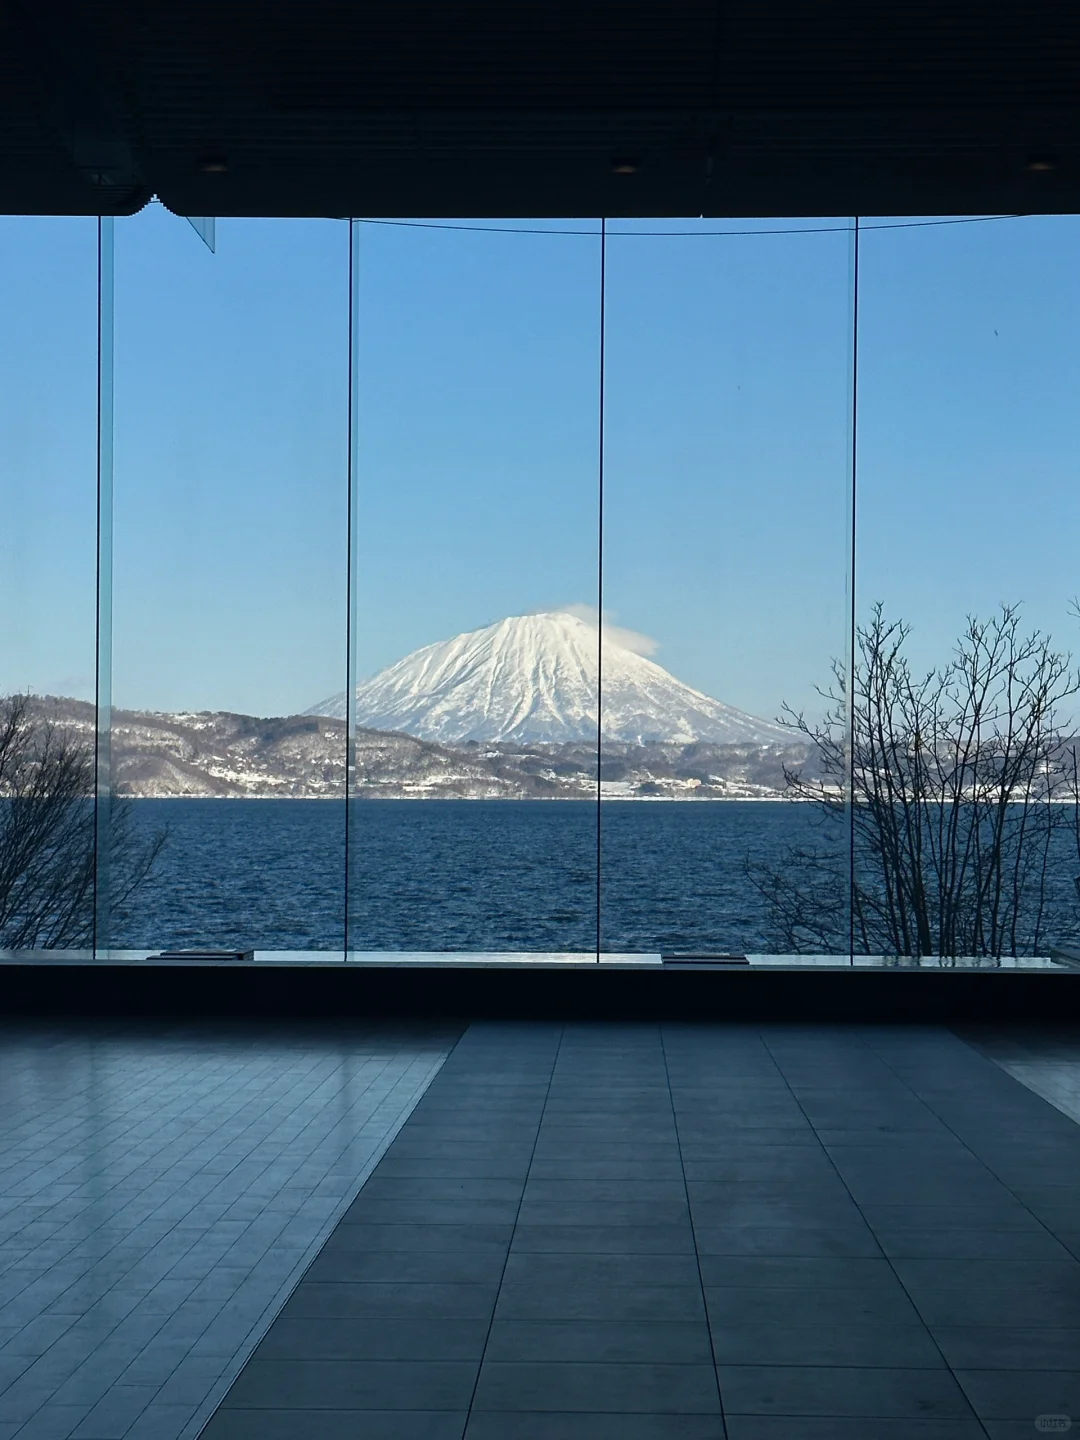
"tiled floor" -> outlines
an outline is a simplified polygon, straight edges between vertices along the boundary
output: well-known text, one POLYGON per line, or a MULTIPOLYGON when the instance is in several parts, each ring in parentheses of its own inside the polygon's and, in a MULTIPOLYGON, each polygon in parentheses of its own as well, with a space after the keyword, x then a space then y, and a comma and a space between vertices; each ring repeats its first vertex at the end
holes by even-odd
POLYGON ((1022 1083, 1080 1124, 1080 1030, 1058 1030, 1028 1027, 994 1028, 980 1027, 964 1035, 976 1046, 1022 1083))
POLYGON ((455 1033, 413 1028, 299 1032, 257 1028, 0 1029, 0 1440, 191 1440, 223 1395, 205 1440, 779 1440, 1017 1440, 1045 1416, 1080 1418, 1080 1127, 1072 1118, 1080 1046, 1062 1034, 979 1032, 978 1049, 937 1028, 473 1025, 439 1072, 455 1033))
POLYGON ((205 1432, 206 1440, 618 1440, 1004 1440, 1038 1434, 1038 1417, 1080 1415, 1080 1127, 958 1037, 944 1030, 490 1024, 470 1028, 256 1350, 205 1432))
POLYGON ((349 1027, 312 1033, 255 1026, 57 1027, 5 1025, 0 1031, 0 1440, 182 1440, 195 1435, 435 1073, 458 1034, 429 1026, 349 1027))

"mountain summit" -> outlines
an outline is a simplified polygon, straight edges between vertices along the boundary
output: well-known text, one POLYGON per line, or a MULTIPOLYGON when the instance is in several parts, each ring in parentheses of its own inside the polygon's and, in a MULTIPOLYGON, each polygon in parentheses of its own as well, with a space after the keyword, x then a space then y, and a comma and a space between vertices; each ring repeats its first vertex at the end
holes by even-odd
MULTIPOLYGON (((356 687, 357 723, 363 727, 399 732, 438 742, 585 742, 595 737, 599 636, 595 626, 571 613, 553 612, 507 618, 491 625, 418 650, 356 687)), ((773 745, 791 745, 791 736, 781 727, 719 702, 679 682, 659 665, 620 644, 605 629, 603 645, 603 730, 608 739, 637 745, 656 742, 773 745)), ((306 714, 344 719, 347 710, 344 691, 311 708, 306 714)))

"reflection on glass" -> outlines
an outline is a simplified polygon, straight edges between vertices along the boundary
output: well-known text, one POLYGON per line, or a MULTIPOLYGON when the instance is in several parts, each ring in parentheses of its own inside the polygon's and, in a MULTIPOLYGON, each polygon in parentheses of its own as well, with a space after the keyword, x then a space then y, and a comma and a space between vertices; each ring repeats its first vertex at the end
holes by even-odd
POLYGON ((718 954, 813 950, 847 953, 848 929, 843 775, 824 786, 816 749, 802 726, 818 726, 829 705, 818 690, 844 681, 849 548, 852 284, 849 221, 813 222, 827 233, 798 233, 800 226, 725 225, 736 234, 710 235, 717 223, 612 224, 608 243, 602 905, 604 948, 615 951, 718 954), (815 804, 792 804, 801 783, 814 785, 815 804), (793 893, 794 865, 802 864, 813 884, 793 893), (699 235, 647 236, 638 232, 665 228, 699 235))
POLYGON ((87 948, 92 944, 94 915, 95 525, 97 238, 95 220, 46 218, 0 219, 0 310, 4 316, 0 363, 0 799, 0 949, 87 948))
POLYGON ((861 288, 859 596, 860 644, 855 736, 857 834, 855 884, 859 947, 870 952, 953 957, 1046 954, 1051 946, 1076 945, 1080 908, 1074 878, 1080 871, 1076 817, 1077 639, 1072 543, 1080 519, 1075 402, 1080 364, 1072 320, 1080 290, 1074 263, 1080 224, 1075 218, 1017 218, 864 232, 861 288))
MULTIPOLYGON (((596 805, 599 278, 598 227, 550 225, 539 230, 577 229, 578 235, 507 233, 372 225, 359 238, 357 520, 353 622, 357 657, 355 785, 350 822, 349 951, 593 952, 596 928, 596 805)), ((320 704, 322 714, 345 717, 346 698, 339 692, 320 704)))
POLYGON ((112 948, 213 948, 343 951, 345 725, 307 712, 321 694, 343 682, 345 657, 348 224, 344 222, 226 221, 218 227, 216 254, 204 246, 184 221, 155 205, 116 224, 116 392, 113 713, 114 827, 127 825, 133 857, 150 872, 130 897, 113 881, 112 948))

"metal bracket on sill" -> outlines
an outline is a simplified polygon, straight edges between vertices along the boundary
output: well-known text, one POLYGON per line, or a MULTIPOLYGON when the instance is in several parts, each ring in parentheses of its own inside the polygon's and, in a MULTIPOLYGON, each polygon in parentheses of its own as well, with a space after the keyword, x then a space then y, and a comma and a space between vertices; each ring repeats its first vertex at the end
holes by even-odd
POLYGON ((725 968, 735 966, 746 966, 750 963, 746 955, 726 954, 688 953, 686 954, 661 954, 661 961, 664 966, 676 968, 690 967, 699 968, 725 968))
POLYGON ((193 961, 205 963, 227 961, 254 961, 254 950, 219 950, 201 949, 192 950, 164 951, 157 955, 148 958, 170 961, 193 961))

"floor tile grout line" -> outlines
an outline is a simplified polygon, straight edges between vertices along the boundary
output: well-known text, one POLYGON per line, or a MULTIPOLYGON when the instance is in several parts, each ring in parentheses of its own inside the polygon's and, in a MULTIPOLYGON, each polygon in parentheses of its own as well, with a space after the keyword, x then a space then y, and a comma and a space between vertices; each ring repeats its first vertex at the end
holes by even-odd
MULTIPOLYGON (((116 1331, 117 1327, 122 1327, 123 1321, 122 1318, 113 1325, 108 1333, 102 1336, 97 1345, 90 1351, 81 1364, 90 1363, 96 1350, 109 1343, 109 1336, 116 1331)), ((430 1083, 430 1072, 433 1068, 432 1063, 433 1060, 437 1061, 438 1056, 427 1056, 427 1071, 415 1080, 412 1088, 414 1095, 419 1089, 421 1094, 420 1083, 426 1078, 428 1083, 430 1083)), ((176 1229, 175 1223, 159 1237, 150 1247, 149 1254, 160 1244, 165 1242, 170 1234, 176 1229)), ((22 1373, 32 1368, 35 1364, 44 1359, 44 1353, 39 1356, 35 1356, 27 1357, 27 1362, 22 1368, 22 1373)), ((157 1277, 153 1285, 147 1287, 147 1293, 154 1288, 160 1282, 166 1282, 168 1274, 172 1267, 170 1266, 168 1271, 157 1277)), ((164 1326, 169 1317, 166 1315, 162 1315, 159 1323, 155 1328, 155 1333, 164 1326)), ((308 1150, 302 1158, 305 1160, 310 1160, 311 1156, 315 1151, 308 1150)), ((141 1356, 142 1352, 141 1349, 138 1354, 134 1356, 132 1363, 136 1363, 141 1356)), ((291 1223, 291 1219, 287 1217, 283 1221, 283 1225, 286 1226, 291 1223)), ((245 1268, 250 1275, 253 1266, 241 1266, 240 1268, 245 1268)), ((144 1218, 141 1223, 148 1223, 152 1216, 144 1218)), ((228 1368, 228 1361, 221 1366, 222 1370, 228 1368)), ((43 1312, 43 1316, 51 1312, 47 1309, 43 1312)), ((140 1262, 136 1260, 135 1265, 136 1269, 140 1262)), ((415 1069, 415 1062, 409 1067, 415 1069)), ((197 1286, 192 1286, 192 1289, 197 1288, 197 1286)), ((72 1283, 76 1284, 79 1282, 75 1281, 72 1283)), ((10 1383, 15 1383, 15 1379, 10 1383)), ((292 1219, 297 1218, 293 1215, 292 1219)), ((196 1248, 198 1242, 195 1242, 196 1248)), ((188 1247, 189 1250, 194 1247, 188 1247)), ((324 1135, 324 1143, 326 1137, 324 1135)), ((152 1343, 152 1340, 147 1343, 152 1343)), ((435 1067, 437 1070, 437 1063, 435 1067)), ((75 1323, 73 1318, 73 1324, 75 1323)))
POLYGON ((495 1321, 496 1314, 523 1203, 551 1090, 552 1083, 561 1053, 566 1026, 562 1024, 559 1028, 558 1040, 552 1060, 529 1160, 511 1231, 506 1253, 495 1292, 495 1297, 473 1385, 465 1415, 462 1438, 464 1440, 470 1424, 485 1359, 495 1321))
POLYGON ((463 1036, 459 1036, 453 1047, 442 1058, 434 1057, 427 1076, 417 1088, 415 1100, 378 1142, 365 1165, 356 1189, 345 1195, 320 1227, 316 1239, 306 1247, 296 1267, 284 1281, 229 1360, 223 1374, 230 1378, 219 1380, 177 1436, 177 1440, 195 1440, 202 1433, 284 1305, 319 1255, 370 1176, 410 1118, 416 1105, 436 1078, 463 1036))
MULTIPOLYGON (((829 1150, 820 1139, 817 1128, 810 1119, 799 1097, 790 1083, 766 1036, 762 1035, 761 1040, 765 1049, 819 1143, 842 1186, 872 1235, 881 1255, 918 1316, 928 1337, 941 1358, 943 1365, 952 1378, 969 1409, 974 1420, 988 1440, 992 1440, 982 1417, 977 1414, 969 1396, 941 1348, 935 1335, 924 1319, 918 1305, 897 1271, 892 1258, 884 1250, 873 1227, 866 1221, 863 1212, 829 1150)), ((861 1031, 856 1030, 856 1035, 869 1053, 903 1085, 910 1090, 911 1088, 863 1038, 861 1031)))
MULTIPOLYGON (((1030 1217, 1040 1230, 1058 1243, 1064 1245, 1051 1228, 1023 1202, 1009 1183, 1000 1177, 989 1163, 983 1159, 974 1149, 945 1118, 938 1114, 888 1062, 885 1058, 876 1052, 859 1032, 865 1046, 895 1078, 910 1091, 957 1143, 978 1162, 1030 1217)), ((935 1027, 950 1035, 981 1058, 986 1059, 974 1046, 970 1046, 962 1038, 946 1027, 935 1027)), ((1016 1084, 1028 1090, 1016 1077, 1009 1076, 1016 1084)), ((1050 1105, 1050 1101, 1043 1102, 1050 1105)))
MULTIPOLYGON (((233 1164, 229 1170, 216 1178, 215 1183, 205 1195, 195 1202, 194 1209, 199 1204, 206 1202, 211 1194, 252 1155, 265 1140, 265 1136, 233 1164)), ((257 1058, 258 1063, 255 1075, 260 1075, 273 1068, 273 1061, 263 1056, 247 1058, 241 1065, 241 1069, 250 1069, 252 1058, 257 1058)), ((124 1205, 137 1205, 139 1200, 155 1184, 160 1182, 160 1176, 148 1180, 144 1176, 140 1190, 127 1201, 124 1205)), ((253 1098, 244 1097, 235 1101, 229 1112, 229 1118, 234 1119, 247 1107, 255 1107, 258 1102, 253 1098)), ((138 1111, 139 1101, 138 1097, 140 1092, 136 1091, 134 1095, 129 1092, 126 1096, 126 1107, 124 1114, 128 1116, 138 1111)), ((138 1224, 150 1224, 168 1202, 161 1202, 143 1216, 138 1224)), ((183 1057, 183 1076, 195 1074, 199 1069, 197 1063, 188 1055, 183 1057)), ((166 1141, 159 1146, 158 1150, 138 1167, 140 1171, 144 1165, 169 1149, 174 1142, 166 1141)), ((312 1059, 309 1055, 304 1077, 305 1081, 310 1078, 313 1071, 319 1068, 318 1058, 312 1059)), ((166 1227, 165 1234, 171 1233, 181 1227, 181 1222, 190 1211, 166 1227)), ((189 1183, 204 1173, 210 1161, 204 1161, 202 1165, 195 1171, 186 1183, 189 1183)), ((247 1135, 253 1125, 258 1124, 259 1116, 254 1116, 244 1127, 240 1134, 247 1135)), ((308 1101, 300 1099, 289 1114, 290 1119, 308 1101)), ((148 1080, 142 1088, 148 1093, 153 1093, 155 1087, 154 1082, 148 1080)), ((323 1076, 318 1083, 316 1089, 328 1083, 332 1079, 332 1074, 323 1076)), ((140 1120, 121 1132, 121 1137, 145 1122, 140 1120)), ((186 1135, 191 1135, 193 1130, 198 1134, 198 1128, 190 1124, 186 1128, 186 1135)), ((338 1073, 341 1065, 341 1058, 339 1055, 333 1073, 338 1073)), ((217 1069, 236 1068, 219 1061, 217 1069)), ((297 1084, 295 1076, 286 1088, 287 1092, 297 1084)), ((202 1088, 206 1090, 210 1088, 208 1080, 204 1079, 202 1088)), ((124 1182, 122 1177, 110 1190, 114 1190, 124 1182)), ((219 1128, 223 1119, 219 1117, 215 1129, 219 1128)), ((387 1067, 384 1062, 380 1074, 387 1067)), ((117 1246, 123 1243, 119 1240, 117 1246)), ((178 1066, 182 1063, 178 1060, 178 1066)), ((310 1098, 310 1090, 307 1097, 310 1098)))
MULTIPOLYGON (((1064 1107, 1030 1081, 1037 1080, 1046 1084, 1039 1075, 1032 1076, 1030 1080, 1016 1072, 1015 1066, 1027 1064, 1044 1068, 1047 1061, 1034 1056, 1030 1061, 1010 1061, 982 1047, 977 1041, 956 1030, 951 1030, 952 1034, 981 1058, 988 1061, 1075 1124, 1080 1126, 1080 1115, 1064 1107)), ((1080 1102, 1080 1089, 1066 1091, 1074 1106, 1080 1102)), ((1074 1063, 1076 1057, 1065 1057, 1074 1063)), ((1063 1082, 1059 1080, 1056 1087, 1061 1088, 1063 1082)))
POLYGON ((688 1217, 694 1248, 694 1257, 709 1344, 718 1403, 720 1408, 720 1422, 722 1435, 727 1436, 728 1429, 715 1345, 705 1292, 697 1234, 693 1216, 683 1156, 681 1133, 678 1114, 675 1107, 664 1027, 662 1021, 658 1026, 659 1040, 667 1085, 668 1097, 671 1110, 688 1217))

